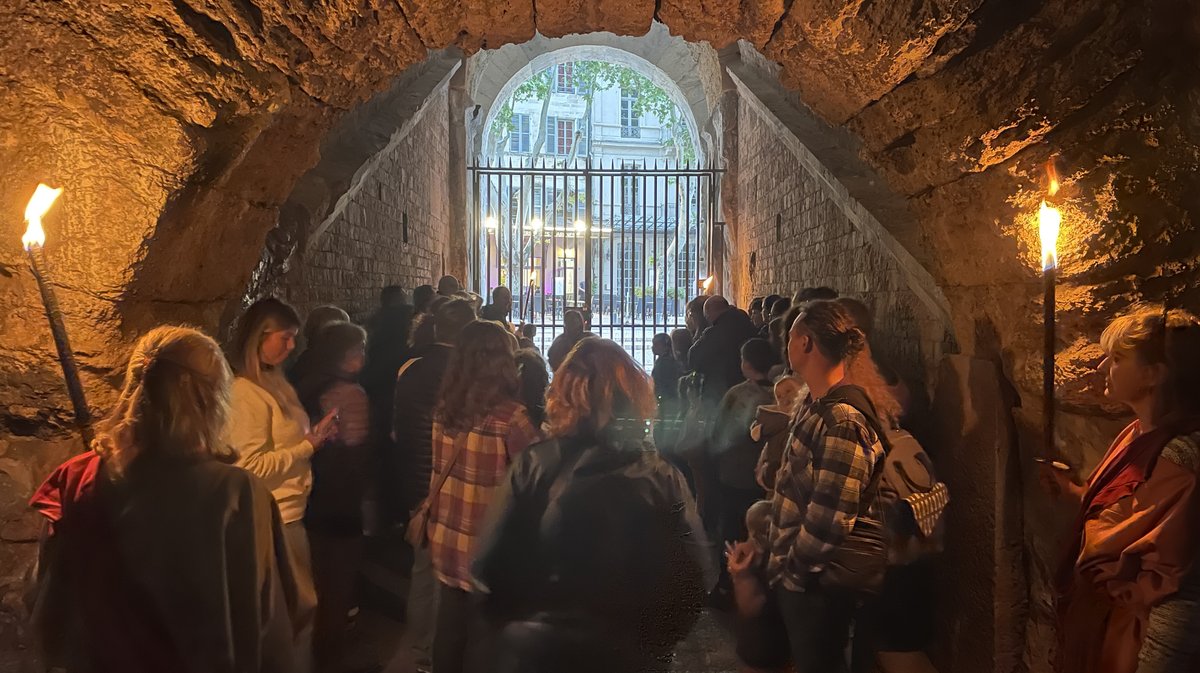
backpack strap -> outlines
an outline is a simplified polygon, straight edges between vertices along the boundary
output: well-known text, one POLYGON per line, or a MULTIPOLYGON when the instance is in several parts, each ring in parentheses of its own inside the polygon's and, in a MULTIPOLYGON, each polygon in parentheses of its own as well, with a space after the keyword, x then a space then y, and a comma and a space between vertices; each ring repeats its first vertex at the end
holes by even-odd
POLYGON ((869 512, 878 498, 886 464, 886 456, 890 449, 887 438, 877 418, 874 406, 863 389, 849 383, 832 389, 815 403, 827 427, 836 424, 832 411, 833 405, 841 403, 852 407, 863 415, 869 428, 875 433, 884 450, 884 456, 873 466, 871 478, 864 492, 863 500, 860 504, 860 512, 869 512))

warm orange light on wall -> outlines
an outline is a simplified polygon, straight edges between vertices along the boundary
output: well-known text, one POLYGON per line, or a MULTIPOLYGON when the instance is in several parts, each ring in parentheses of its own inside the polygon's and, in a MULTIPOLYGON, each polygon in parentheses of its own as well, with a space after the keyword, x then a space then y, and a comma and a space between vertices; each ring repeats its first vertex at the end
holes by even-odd
POLYGON ((27 227, 22 237, 22 244, 26 250, 43 246, 45 242, 45 233, 41 222, 42 218, 62 193, 63 188, 52 188, 44 184, 39 183, 26 208, 24 217, 27 223, 27 227))

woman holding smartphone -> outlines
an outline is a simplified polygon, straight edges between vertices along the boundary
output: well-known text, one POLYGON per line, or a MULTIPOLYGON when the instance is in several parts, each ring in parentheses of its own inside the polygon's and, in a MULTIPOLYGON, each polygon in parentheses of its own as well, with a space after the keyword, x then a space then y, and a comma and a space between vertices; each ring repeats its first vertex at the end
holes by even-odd
POLYGON ((311 640, 316 596, 313 584, 311 554, 303 519, 312 485, 311 459, 313 455, 336 431, 337 408, 332 409, 313 426, 294 389, 284 376, 282 366, 294 349, 301 322, 293 307, 275 298, 265 298, 251 305, 239 321, 230 355, 231 365, 236 375, 232 385, 229 442, 238 456, 237 464, 260 478, 270 490, 277 503, 297 576, 297 673, 305 673, 312 668, 311 640))
POLYGON ((1100 368, 1106 376, 1106 396, 1131 410, 1137 418, 1118 436, 1086 483, 1078 486, 1070 478, 1072 472, 1044 462, 1039 466, 1041 482, 1051 493, 1080 506, 1075 528, 1057 578, 1059 630, 1059 647, 1056 670, 1060 673, 1126 673, 1193 669, 1196 641, 1189 635, 1187 623, 1200 596, 1200 575, 1191 571, 1200 539, 1200 491, 1196 488, 1200 466, 1200 321, 1186 311, 1139 307, 1111 322, 1100 339, 1106 356, 1100 368))

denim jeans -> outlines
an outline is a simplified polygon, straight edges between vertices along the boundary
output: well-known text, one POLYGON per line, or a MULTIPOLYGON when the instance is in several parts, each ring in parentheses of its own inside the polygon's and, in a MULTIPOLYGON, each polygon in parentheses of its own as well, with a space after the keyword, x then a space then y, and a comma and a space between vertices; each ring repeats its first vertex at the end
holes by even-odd
POLYGON ((439 591, 439 584, 435 576, 428 548, 416 548, 414 552, 410 583, 406 609, 406 622, 412 645, 418 660, 431 658, 437 618, 439 591))

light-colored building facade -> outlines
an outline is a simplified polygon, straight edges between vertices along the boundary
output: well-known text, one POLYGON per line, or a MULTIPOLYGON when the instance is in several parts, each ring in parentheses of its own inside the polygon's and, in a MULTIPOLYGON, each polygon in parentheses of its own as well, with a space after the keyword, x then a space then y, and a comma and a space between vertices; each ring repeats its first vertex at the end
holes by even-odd
POLYGON ((612 86, 595 91, 590 100, 575 88, 571 62, 551 68, 549 104, 542 97, 512 102, 512 119, 503 142, 488 143, 497 152, 483 161, 507 166, 577 168, 577 174, 489 177, 480 199, 487 240, 483 274, 489 285, 504 284, 516 289, 518 308, 527 307, 527 316, 555 324, 567 307, 589 307, 595 324, 660 324, 665 329, 682 316, 684 300, 696 293, 695 280, 703 261, 706 182, 699 177, 687 177, 667 172, 685 166, 669 125, 651 113, 638 114, 635 92, 612 86), (591 269, 590 289, 584 276, 591 269))

